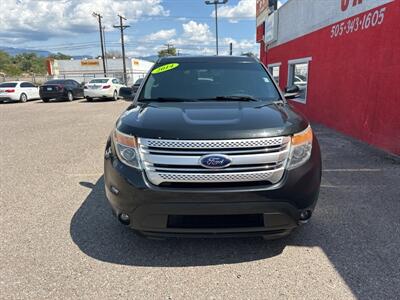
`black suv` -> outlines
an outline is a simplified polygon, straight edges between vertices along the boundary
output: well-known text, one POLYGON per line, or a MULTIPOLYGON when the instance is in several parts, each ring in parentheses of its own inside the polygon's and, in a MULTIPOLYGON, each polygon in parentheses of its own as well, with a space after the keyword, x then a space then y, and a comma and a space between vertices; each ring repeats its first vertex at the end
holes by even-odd
POLYGON ((318 198, 321 176, 321 163, 319 146, 308 121, 291 107, 265 67, 253 57, 169 57, 160 59, 146 77, 130 107, 119 117, 107 143, 105 153, 105 185, 107 197, 119 221, 143 234, 153 236, 181 236, 186 237, 260 235, 269 238, 277 238, 288 234, 300 224, 310 219, 318 198))

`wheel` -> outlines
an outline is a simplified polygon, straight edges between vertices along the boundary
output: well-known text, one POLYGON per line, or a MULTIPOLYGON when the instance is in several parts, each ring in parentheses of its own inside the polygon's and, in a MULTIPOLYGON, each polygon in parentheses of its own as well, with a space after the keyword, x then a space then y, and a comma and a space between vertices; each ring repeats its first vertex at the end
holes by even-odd
POLYGON ((23 92, 20 96, 20 102, 25 103, 28 99, 26 94, 24 93, 23 92))
POLYGON ((118 100, 118 96, 117 91, 114 91, 112 99, 113 101, 117 101, 118 100))
POLYGON ((43 102, 48 103, 49 101, 49 99, 47 98, 42 98, 42 100, 43 102))
POLYGON ((71 91, 68 91, 67 96, 67 100, 69 101, 73 101, 74 99, 73 95, 71 91))
POLYGON ((90 97, 86 97, 87 102, 92 102, 93 100, 94 99, 90 97))

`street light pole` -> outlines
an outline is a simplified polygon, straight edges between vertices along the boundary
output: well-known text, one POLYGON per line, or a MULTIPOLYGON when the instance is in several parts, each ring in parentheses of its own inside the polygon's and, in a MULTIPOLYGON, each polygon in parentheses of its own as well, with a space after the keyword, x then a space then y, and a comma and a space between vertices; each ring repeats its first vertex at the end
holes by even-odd
POLYGON ((218 5, 226 4, 229 1, 227 0, 206 0, 205 3, 205 4, 210 5, 214 5, 215 7, 215 19, 216 37, 216 54, 218 57, 219 52, 218 41, 218 5))

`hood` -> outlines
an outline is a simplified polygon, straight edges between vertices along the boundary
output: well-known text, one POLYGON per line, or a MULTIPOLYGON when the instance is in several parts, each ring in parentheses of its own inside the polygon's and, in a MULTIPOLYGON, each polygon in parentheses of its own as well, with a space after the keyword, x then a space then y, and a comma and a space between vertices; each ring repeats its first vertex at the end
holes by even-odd
POLYGON ((268 137, 293 134, 306 128, 308 124, 307 120, 292 109, 289 105, 269 104, 264 104, 257 102, 236 102, 153 102, 135 107, 126 111, 117 122, 117 127, 121 132, 141 137, 171 139, 234 139, 268 137))

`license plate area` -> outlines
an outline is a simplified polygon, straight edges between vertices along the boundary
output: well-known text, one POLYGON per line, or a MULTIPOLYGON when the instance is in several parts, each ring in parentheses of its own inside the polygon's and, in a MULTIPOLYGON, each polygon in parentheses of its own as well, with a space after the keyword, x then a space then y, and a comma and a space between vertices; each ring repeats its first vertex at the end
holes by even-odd
POLYGON ((263 214, 241 214, 239 215, 169 215, 168 220, 167 227, 170 228, 196 229, 225 228, 239 228, 264 227, 264 219, 263 214))

